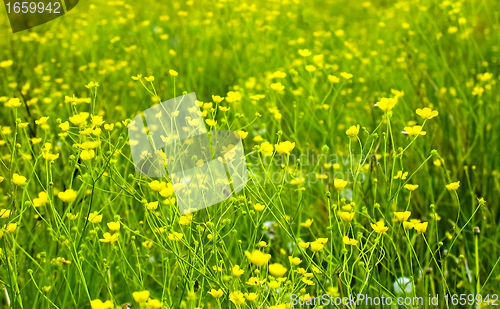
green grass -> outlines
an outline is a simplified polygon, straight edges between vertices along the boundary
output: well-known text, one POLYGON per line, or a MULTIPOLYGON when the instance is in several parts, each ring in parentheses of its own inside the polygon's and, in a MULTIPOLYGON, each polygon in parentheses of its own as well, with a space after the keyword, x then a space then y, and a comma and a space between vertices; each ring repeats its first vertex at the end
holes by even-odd
MULTIPOLYGON (((440 296, 439 308, 488 307, 451 303, 451 294, 480 294, 493 300, 500 288, 499 165, 499 94, 500 9, 497 1, 329 1, 167 2, 84 1, 65 16, 30 30, 12 34, 5 13, 0 18, 0 101, 2 105, 0 156, 2 211, 0 239, 0 308, 91 308, 91 300, 111 301, 114 308, 130 302, 131 308, 155 308, 157 302, 140 300, 157 299, 166 308, 266 308, 290 303, 291 294, 306 296, 365 294, 372 297, 398 297, 393 284, 400 277, 408 277, 414 287, 408 297, 423 297, 429 309, 428 297, 440 296), (222 203, 196 212, 191 222, 178 223, 181 217, 172 195, 166 198, 149 186, 153 179, 137 175, 131 160, 127 126, 135 115, 161 101, 195 91, 200 102, 213 103, 205 118, 218 120, 215 129, 249 132, 244 142, 250 180, 245 189, 222 203), (410 210, 410 218, 429 223, 424 233, 404 228, 392 212, 410 210), (102 116, 106 124, 115 124, 112 130, 91 123, 91 116, 79 127, 68 119, 82 112, 102 116), (290 155, 274 153, 264 157, 263 142, 272 145, 287 141, 295 143, 290 155), (405 92, 388 113, 373 104, 397 94, 393 90, 405 92), (106 223, 120 221, 117 242, 100 242, 110 230, 106 223), (78 145, 88 141, 101 141, 90 160, 78 145), (439 112, 437 117, 424 121, 415 111, 427 107, 439 112), (415 125, 422 125, 426 135, 409 136, 401 132, 415 125), (53 144, 49 152, 60 156, 50 163, 42 156, 45 143, 53 144), (388 231, 380 235, 371 226, 383 218, 388 231), (64 203, 58 193, 72 188, 77 193, 64 203), (45 206, 35 207, 40 191, 48 193, 45 206), (101 134, 82 135, 79 131, 101 127, 101 134), (14 173, 27 177, 23 185, 13 184, 14 173), (344 190, 335 187, 334 178, 349 181, 344 190), (345 131, 359 124, 359 132, 349 139, 345 131), (12 98, 19 98, 21 107, 3 106, 12 98), (272 257, 248 258, 255 249, 272 257), (343 220, 339 211, 355 214, 351 222, 343 220), (356 239, 358 245, 345 245, 343 236, 356 239), (446 185, 460 181, 458 190, 447 190, 446 185), (68 121, 71 126, 66 135, 59 125, 68 121), (415 192, 404 189, 405 184, 419 184, 415 192), (301 258, 300 265, 292 265, 288 256, 301 258), (219 299, 209 294, 212 289, 223 292, 219 299), (256 300, 245 299, 244 293, 256 293, 256 300), (48 116, 46 128, 35 120, 48 116), (216 105, 211 95, 227 98, 216 105), (408 172, 405 179, 395 178, 399 171, 408 172), (232 269, 237 264, 243 272, 238 277, 232 269), (254 209, 256 203, 265 205, 263 212, 254 209), (150 210, 151 202, 159 201, 158 209, 150 210), (91 222, 94 211, 103 219, 91 222), (288 270, 280 274, 277 262, 288 270), (247 284, 256 278, 263 284, 247 284), (176 242, 174 232, 184 235, 176 242), (143 79, 154 75, 153 83, 143 79), (450 294, 448 306, 443 295, 450 294), (130 78, 142 74, 140 81, 130 78), (175 78, 168 70, 179 72, 175 78)), ((344 308, 383 308, 361 304, 344 308)), ((108 307, 94 302, 93 309, 108 307)))

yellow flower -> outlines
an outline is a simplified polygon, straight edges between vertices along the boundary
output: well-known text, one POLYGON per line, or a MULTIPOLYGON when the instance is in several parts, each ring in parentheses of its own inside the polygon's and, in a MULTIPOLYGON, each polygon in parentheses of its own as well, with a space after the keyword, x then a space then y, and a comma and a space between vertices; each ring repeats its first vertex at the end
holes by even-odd
POLYGON ((302 226, 308 228, 312 225, 313 221, 312 219, 307 219, 306 222, 302 223, 299 224, 302 226))
POLYGON ((153 202, 150 202, 146 204, 146 208, 149 210, 153 210, 152 211, 157 209, 159 202, 157 201, 153 202))
POLYGON ((341 72, 340 74, 344 79, 348 79, 347 80, 352 78, 353 76, 354 75, 345 72, 341 72))
POLYGON ((44 147, 42 150, 42 155, 44 159, 48 161, 52 161, 56 160, 59 156, 59 154, 51 154, 50 151, 52 147, 51 143, 45 143, 44 147))
POLYGON ((150 248, 153 246, 153 242, 149 240, 145 240, 147 241, 142 242, 142 246, 149 249, 150 248))
POLYGON ((99 83, 98 82, 94 82, 92 81, 87 85, 84 86, 89 89, 96 87, 99 87, 99 83))
POLYGON ((295 143, 291 143, 290 141, 286 141, 278 144, 275 144, 275 148, 278 153, 281 154, 290 154, 290 152, 294 149, 295 145, 295 143))
POLYGON ((328 240, 328 238, 317 238, 315 241, 318 243, 322 244, 326 244, 328 240))
POLYGON ((406 211, 402 212, 394 212, 394 215, 398 221, 407 221, 411 214, 411 212, 409 211, 406 211))
POLYGON ((244 293, 244 297, 249 301, 255 301, 253 300, 257 299, 258 295, 259 294, 253 293, 244 293))
POLYGON ((114 126, 114 123, 110 123, 112 124, 104 124, 104 129, 108 131, 109 131, 113 130, 114 126))
POLYGON ((398 171, 396 176, 392 177, 395 179, 399 179, 399 178, 403 180, 407 178, 408 172, 404 172, 404 174, 402 171, 398 171))
POLYGON ((411 184, 407 184, 403 187, 406 189, 410 191, 412 191, 416 190, 419 186, 418 184, 416 185, 411 184))
POLYGON ((477 85, 473 88, 472 95, 477 96, 475 95, 481 96, 484 92, 484 88, 478 85, 477 85))
POLYGON ((260 211, 259 212, 264 210, 266 206, 262 204, 258 203, 254 204, 253 206, 256 211, 260 211))
POLYGON ((94 212, 88 215, 88 221, 92 222, 93 223, 100 223, 102 220, 103 215, 99 215, 97 211, 94 212))
POLYGON ((21 106, 22 103, 20 102, 19 98, 13 98, 9 99, 6 103, 3 104, 7 107, 17 107, 21 106))
POLYGON ((181 233, 173 232, 168 235, 168 238, 172 241, 180 241, 183 237, 184 235, 181 233))
POLYGON ((289 260, 291 265, 295 265, 295 266, 299 265, 302 261, 300 258, 296 257, 289 256, 289 260))
POLYGON ((68 189, 63 192, 59 192, 58 195, 59 198, 64 202, 70 203, 74 201, 76 199, 77 193, 77 192, 71 189, 68 189))
POLYGON ((215 95, 212 95, 212 99, 215 103, 219 103, 223 101, 224 99, 225 98, 217 95, 213 96, 215 95))
POLYGON ((310 286, 312 285, 316 285, 315 284, 313 281, 306 278, 302 278, 302 280, 300 280, 310 286))
POLYGON ((394 107, 398 102, 397 96, 396 98, 385 98, 379 99, 381 100, 374 105, 378 107, 382 110, 386 112, 392 110, 394 107))
POLYGON ((268 286, 272 288, 273 289, 278 289, 280 287, 281 283, 278 281, 274 280, 269 282, 268 281, 268 286))
POLYGON ((265 156, 269 156, 273 154, 273 145, 268 142, 265 142, 260 145, 260 150, 261 154, 265 156))
POLYGON ((391 89, 391 93, 395 95, 396 98, 399 98, 404 96, 404 91, 400 91, 393 89, 391 89))
POLYGON ((89 160, 95 157, 95 151, 93 150, 82 150, 81 155, 80 153, 80 158, 85 161, 89 160))
POLYGON ((107 224, 108 228, 112 231, 116 231, 120 230, 120 222, 118 221, 114 222, 108 222, 107 224))
POLYGON ((38 207, 45 206, 48 201, 48 194, 45 192, 43 191, 38 194, 38 197, 33 199, 33 205, 34 207, 38 207))
POLYGON ((238 291, 234 291, 236 292, 232 292, 229 294, 229 298, 232 303, 236 305, 241 305, 245 303, 244 294, 238 291))
POLYGON ((108 232, 107 232, 103 234, 103 239, 99 239, 99 241, 107 243, 114 242, 118 240, 118 238, 119 234, 117 233, 112 234, 112 235, 108 232))
POLYGON ((0 63, 0 67, 4 68, 12 66, 13 62, 13 60, 6 60, 1 62, 0 63))
POLYGON ((250 277, 246 283, 247 284, 253 286, 260 284, 264 282, 265 282, 265 280, 261 282, 260 280, 259 282, 259 278, 255 277, 250 277))
POLYGON ((149 82, 153 82, 154 80, 154 76, 148 76, 150 77, 145 77, 145 80, 149 82))
POLYGON ((453 191, 457 190, 460 186, 460 181, 456 181, 458 182, 453 182, 449 184, 446 185, 446 189, 449 190, 453 190, 453 191))
POLYGON ((109 300, 102 302, 101 300, 97 299, 91 301, 91 308, 94 309, 112 309, 113 307, 113 303, 109 300))
POLYGON ((137 76, 132 76, 130 77, 134 80, 138 80, 142 78, 142 74, 138 74, 137 76))
POLYGON ((305 68, 308 72, 314 72, 316 69, 317 68, 313 65, 306 65, 305 68))
POLYGON ((77 144, 78 147, 85 150, 94 149, 100 146, 101 142, 102 141, 88 141, 81 144, 77 144))
POLYGON ((258 250, 254 250, 252 253, 246 252, 244 253, 251 262, 252 263, 258 266, 262 266, 266 264, 267 264, 271 257, 271 255, 270 254, 266 254, 258 250))
POLYGON ((0 218, 5 219, 9 217, 11 212, 10 210, 6 209, 0 209, 0 218))
POLYGON ((182 225, 189 225, 193 220, 193 215, 194 214, 190 213, 189 214, 181 216, 179 220, 179 223, 182 225))
POLYGON ((416 114, 423 118, 428 120, 433 118, 437 116, 439 114, 438 111, 436 111, 426 107, 426 108, 416 110, 416 114))
POLYGON ((310 244, 309 242, 299 242, 299 246, 304 249, 305 249, 309 248, 310 244))
POLYGON ((155 180, 148 184, 151 189, 155 191, 159 192, 163 189, 166 188, 167 184, 164 182, 160 182, 156 180, 155 180))
POLYGON ((2 133, 5 134, 11 134, 12 132, 11 128, 9 126, 6 126, 2 127, 2 133))
POLYGON ((344 244, 349 245, 351 245, 356 246, 358 243, 358 241, 354 239, 349 238, 348 236, 344 236, 342 240, 343 240, 344 244))
POLYGON ((315 252, 317 252, 323 249, 324 245, 316 241, 315 242, 311 242, 310 245, 310 249, 315 252))
POLYGON ((149 299, 147 303, 148 307, 151 309, 159 309, 163 307, 163 303, 156 299, 149 299))
POLYGON ((346 186, 348 182, 344 180, 337 178, 334 181, 334 187, 339 190, 343 190, 346 186))
POLYGON ((91 117, 91 121, 94 126, 100 126, 104 121, 103 122, 103 117, 98 115, 92 115, 91 117))
POLYGON ((275 277, 283 277, 287 271, 287 268, 283 266, 284 265, 278 263, 274 263, 269 265, 269 272, 275 277))
POLYGON ((198 126, 200 122, 199 119, 193 119, 190 117, 186 117, 187 120, 189 125, 193 127, 197 127, 198 126))
POLYGON ((82 113, 69 117, 69 121, 75 125, 79 126, 85 124, 86 120, 88 117, 88 113, 82 113))
POLYGON ((178 76, 178 72, 177 72, 174 70, 170 69, 169 72, 170 75, 175 77, 178 76))
POLYGON ((149 299, 150 293, 149 291, 145 290, 143 291, 141 291, 133 292, 132 295, 134 299, 137 303, 144 303, 149 299))
POLYGON ((254 141, 258 143, 263 141, 263 139, 259 134, 257 137, 256 135, 253 139, 254 141))
POLYGON ((17 226, 17 223, 12 223, 8 224, 6 228, 5 227, 6 232, 11 233, 12 233, 16 230, 17 226))
POLYGON ((240 276, 244 273, 244 270, 240 269, 240 266, 238 265, 234 265, 231 271, 231 276, 235 277, 239 277, 240 276))
POLYGON ((238 91, 229 91, 227 94, 226 101, 230 103, 237 102, 237 101, 241 101, 241 93, 238 91))
POLYGON ((165 228, 163 227, 159 227, 161 228, 155 228, 154 231, 156 233, 160 233, 160 234, 165 232, 165 228))
POLYGON ((352 221, 355 215, 355 212, 349 213, 351 212, 347 212, 339 211, 338 213, 341 218, 345 221, 349 222, 352 221))
POLYGON ((332 83, 339 83, 340 81, 340 79, 336 76, 332 75, 328 75, 328 80, 332 83))
POLYGON ((356 126, 352 126, 346 131, 346 135, 353 139, 357 137, 357 136, 359 132, 360 126, 359 124, 356 126))
MULTIPOLYGON (((408 229, 415 228, 416 225, 421 223, 421 220, 417 219, 410 219, 409 223, 411 223, 411 226, 410 224, 408 229)), ((403 225, 404 227, 404 222, 403 225)))
POLYGON ((311 52, 307 49, 299 49, 298 52, 302 57, 307 57, 311 55, 311 52))
POLYGON ((411 136, 422 135, 426 135, 426 131, 422 131, 422 126, 416 125, 412 127, 404 127, 404 131, 401 132, 404 134, 408 134, 411 136))
POLYGON ((248 132, 241 130, 237 131, 238 135, 242 138, 240 139, 244 139, 247 138, 248 134, 248 132))
POLYGON ((405 221, 404 223, 403 221, 403 226, 404 228, 409 230, 413 228, 415 224, 412 222, 405 221))
POLYGON ((212 127, 216 126, 217 122, 216 120, 208 119, 206 119, 205 122, 211 127, 212 127))
POLYGON ((376 223, 377 224, 370 223, 370 224, 374 231, 380 234, 385 234, 388 229, 388 227, 386 227, 383 220, 381 220, 376 223))
POLYGON ((17 185, 21 185, 26 182, 27 178, 16 173, 14 173, 13 176, 13 183, 17 185))
POLYGON ((438 221, 442 220, 441 219, 441 217, 436 213, 431 213, 430 216, 434 219, 438 221))
POLYGON ((212 288, 210 292, 207 293, 211 294, 211 296, 215 298, 219 298, 223 296, 223 292, 222 289, 217 290, 213 289, 212 288))
POLYGON ((170 183, 166 184, 165 183, 165 187, 159 191, 160 195, 163 197, 167 198, 174 194, 174 188, 172 184, 170 183))
POLYGON ((428 222, 424 222, 422 223, 418 223, 414 225, 414 229, 419 233, 417 234, 421 234, 423 233, 427 230, 428 224, 428 222))
POLYGON ((65 122, 64 122, 60 124, 59 123, 59 127, 62 129, 60 130, 67 131, 71 128, 70 127, 69 122, 67 121, 65 122))
POLYGON ((285 87, 280 83, 272 83, 270 86, 272 90, 279 92, 279 91, 283 91, 285 87))
POLYGON ((36 124, 41 126, 44 129, 48 128, 47 122, 49 118, 49 116, 44 116, 46 117, 41 117, 40 119, 36 120, 35 121, 36 124))
POLYGON ((259 101, 261 99, 265 98, 265 95, 254 95, 249 97, 251 98, 251 99, 255 101, 259 101))

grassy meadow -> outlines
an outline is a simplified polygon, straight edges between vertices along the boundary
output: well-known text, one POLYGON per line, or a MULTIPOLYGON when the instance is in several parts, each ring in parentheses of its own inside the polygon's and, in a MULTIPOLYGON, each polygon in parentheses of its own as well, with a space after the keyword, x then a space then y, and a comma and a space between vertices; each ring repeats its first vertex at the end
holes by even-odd
POLYGON ((4 10, 0 17, 0 308, 138 308, 205 309, 230 308, 497 308, 500 291, 500 96, 500 3, 495 0, 423 0, 371 1, 325 0, 103 1, 82 1, 65 16, 30 30, 13 33, 4 10), (137 174, 131 156, 128 126, 136 115, 158 103, 195 91, 207 130, 231 130, 239 133, 243 142, 248 170, 248 183, 245 188, 222 203, 181 216, 169 178, 150 178, 137 174), (314 299, 359 296, 392 298, 392 304, 341 303, 325 305, 314 299), (397 297, 413 300, 398 306, 397 297), (412 302, 422 296, 423 304, 412 302))

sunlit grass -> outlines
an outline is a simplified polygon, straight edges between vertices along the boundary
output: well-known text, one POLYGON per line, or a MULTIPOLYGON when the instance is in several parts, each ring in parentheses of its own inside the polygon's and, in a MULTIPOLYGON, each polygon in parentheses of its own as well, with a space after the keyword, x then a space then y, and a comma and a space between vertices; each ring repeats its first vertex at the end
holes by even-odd
MULTIPOLYGON (((285 1, 154 2, 96 1, 81 3, 64 17, 30 30, 12 34, 5 16, 0 19, 0 101, 2 105, 0 155, 2 201, 0 205, 0 264, 0 308, 120 308, 127 303, 134 308, 286 308, 292 297, 365 295, 391 297, 423 297, 428 308, 428 297, 440 296, 439 308, 464 308, 459 304, 443 301, 444 294, 479 294, 492 300, 500 285, 499 172, 499 94, 497 90, 500 41, 497 1, 419 1, 415 2, 285 1), (219 204, 181 217, 169 181, 138 176, 132 163, 127 126, 135 115, 160 102, 195 91, 208 129, 237 131, 243 139, 250 178, 245 190, 219 204)), ((345 308, 376 308, 362 304, 345 308)))

